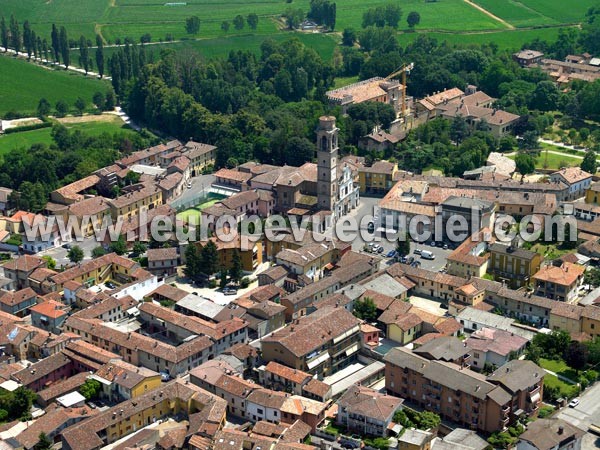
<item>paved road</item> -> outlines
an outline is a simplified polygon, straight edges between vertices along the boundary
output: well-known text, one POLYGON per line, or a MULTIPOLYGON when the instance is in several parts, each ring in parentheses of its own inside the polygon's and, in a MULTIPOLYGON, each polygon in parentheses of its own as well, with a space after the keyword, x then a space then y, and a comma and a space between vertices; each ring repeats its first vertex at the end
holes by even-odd
MULTIPOLYGON (((593 387, 585 391, 580 398, 580 404, 575 408, 564 407, 556 416, 586 431, 591 423, 600 424, 600 383, 596 383, 593 387)), ((600 448, 600 439, 589 433, 585 437, 582 446, 582 450, 591 450, 596 448, 600 448)))
POLYGON ((182 194, 171 203, 176 207, 178 205, 184 205, 196 199, 201 193, 201 191, 207 192, 212 184, 215 180, 215 176, 211 174, 206 175, 202 175, 194 177, 190 180, 192 185, 191 189, 185 189, 182 194))

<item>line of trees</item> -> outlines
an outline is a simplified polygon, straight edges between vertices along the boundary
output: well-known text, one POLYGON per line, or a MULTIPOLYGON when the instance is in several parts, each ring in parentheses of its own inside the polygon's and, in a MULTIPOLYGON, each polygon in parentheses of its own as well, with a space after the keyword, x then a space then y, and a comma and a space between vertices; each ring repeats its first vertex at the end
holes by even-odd
POLYGON ((362 26, 364 28, 371 26, 375 26, 381 28, 387 26, 394 28, 397 28, 402 16, 402 10, 398 5, 391 3, 386 5, 368 9, 363 15, 362 26))
POLYGON ((328 0, 311 0, 310 5, 310 9, 307 15, 308 18, 319 24, 324 26, 330 30, 334 30, 336 21, 336 3, 328 0))

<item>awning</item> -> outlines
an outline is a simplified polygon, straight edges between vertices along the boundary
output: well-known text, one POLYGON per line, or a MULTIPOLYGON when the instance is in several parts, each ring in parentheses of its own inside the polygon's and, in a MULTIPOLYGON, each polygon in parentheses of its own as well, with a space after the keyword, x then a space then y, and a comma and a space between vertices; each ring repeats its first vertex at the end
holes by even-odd
POLYGON ((354 345, 346 350, 346 356, 349 356, 354 353, 358 351, 358 344, 354 344, 354 345))
POLYGON ((330 357, 329 353, 325 353, 320 356, 307 364, 309 370, 313 370, 312 369, 320 364, 330 358, 330 357))
POLYGON ((531 394, 530 401, 531 403, 536 404, 538 403, 540 399, 540 395, 539 391, 532 395, 531 394))

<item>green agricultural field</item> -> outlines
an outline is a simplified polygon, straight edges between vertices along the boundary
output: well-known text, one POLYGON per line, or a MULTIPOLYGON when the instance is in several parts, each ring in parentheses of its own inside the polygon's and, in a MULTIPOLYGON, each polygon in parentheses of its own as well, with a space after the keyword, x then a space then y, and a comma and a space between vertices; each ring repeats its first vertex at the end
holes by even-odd
MULTIPOLYGON (((505 0, 501 1, 495 0, 475 0, 476 3, 490 12, 506 21, 516 27, 525 27, 543 25, 553 25, 562 22, 553 18, 546 16, 539 12, 526 6, 522 3, 516 0, 505 0)), ((579 18, 583 17, 582 13, 579 18)))
MULTIPOLYGON (((43 128, 43 129, 0 135, 0 156, 9 152, 17 148, 27 148, 34 144, 45 144, 49 145, 53 143, 51 135, 51 128, 43 128)), ((105 132, 112 133, 119 131, 134 134, 136 132, 123 123, 119 118, 115 117, 113 121, 94 121, 75 123, 68 123, 64 125, 68 128, 80 130, 86 134, 91 135, 99 135, 105 132)))
POLYGON ((554 19, 560 23, 572 23, 581 22, 587 10, 591 7, 598 6, 598 0, 571 0, 567 1, 563 0, 519 0, 523 5, 547 17, 554 19))
MULTIPOLYGON (((530 42, 537 37, 543 40, 551 41, 556 39, 559 28, 543 28, 545 29, 525 30, 516 29, 518 30, 491 32, 474 33, 462 34, 440 33, 425 33, 427 37, 436 39, 440 42, 446 41, 450 44, 467 46, 470 45, 478 45, 488 43, 495 43, 500 50, 519 50, 523 44, 530 42)), ((398 35, 398 39, 401 45, 405 46, 423 33, 404 33, 398 35)))
MULTIPOLYGON (((72 38, 83 34, 90 38, 97 32, 101 32, 107 42, 127 36, 136 39, 149 32, 154 41, 164 38, 167 33, 171 33, 175 39, 224 36, 220 26, 222 21, 231 21, 238 14, 245 16, 252 12, 260 16, 259 29, 251 34, 268 34, 276 32, 276 27, 272 19, 280 16, 289 7, 298 8, 306 12, 309 8, 309 0, 295 0, 290 4, 283 0, 257 0, 250 3, 244 0, 234 0, 226 2, 221 0, 192 0, 178 6, 167 6, 167 2, 157 2, 153 0, 3 0, 2 13, 6 16, 15 15, 19 21, 29 20, 37 34, 49 36, 52 23, 65 26, 72 38), (202 22, 197 36, 187 36, 184 26, 185 18, 196 14, 202 22)), ((411 11, 418 11, 421 16, 420 29, 443 30, 474 30, 505 29, 506 26, 461 0, 448 0, 426 3, 421 0, 404 0, 401 5, 404 12, 401 27, 406 27, 405 17, 411 11)), ((340 31, 347 27, 361 28, 362 14, 367 8, 387 4, 390 0, 348 0, 337 3, 337 18, 336 29, 340 31)), ((247 24, 243 30, 235 31, 232 26, 227 35, 248 33, 247 24)))
POLYGON ((35 115, 39 99, 44 97, 54 106, 58 100, 65 100, 71 107, 79 96, 87 102, 91 103, 93 94, 98 91, 106 91, 107 86, 105 82, 69 71, 48 69, 29 62, 2 55, 0 59, 0 118, 10 111, 17 111, 22 114, 35 115))

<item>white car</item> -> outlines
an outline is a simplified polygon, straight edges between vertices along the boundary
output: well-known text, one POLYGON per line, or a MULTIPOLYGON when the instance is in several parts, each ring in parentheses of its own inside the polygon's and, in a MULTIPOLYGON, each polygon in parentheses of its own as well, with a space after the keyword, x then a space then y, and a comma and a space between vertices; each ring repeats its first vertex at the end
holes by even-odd
POLYGON ((572 399, 568 406, 572 408, 574 408, 579 405, 580 401, 580 399, 579 398, 575 398, 573 399, 572 399))

